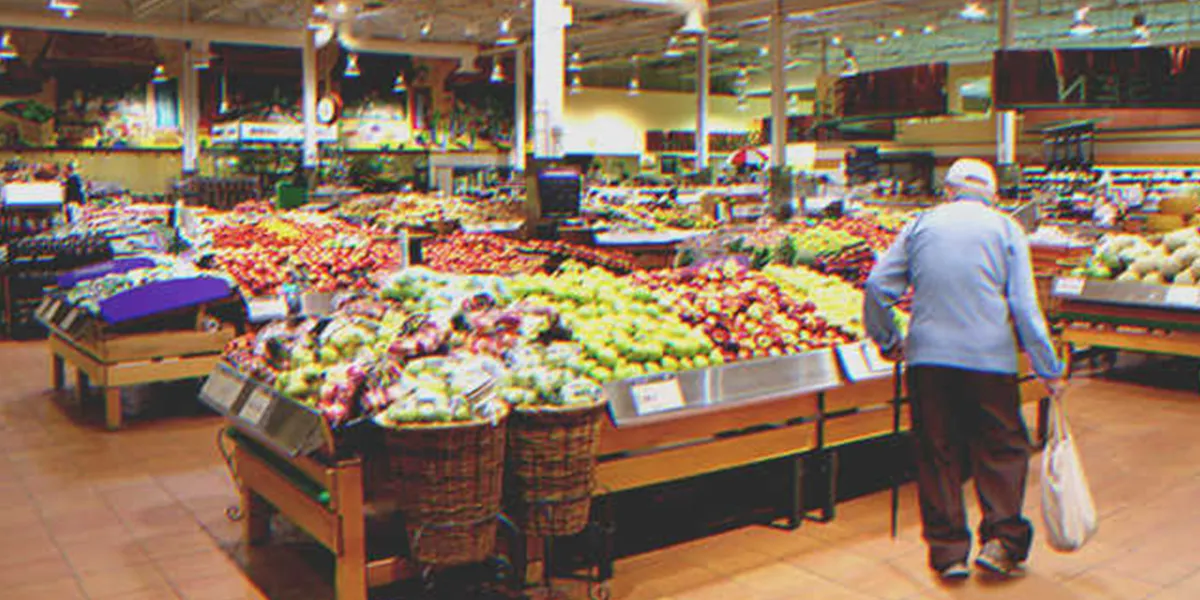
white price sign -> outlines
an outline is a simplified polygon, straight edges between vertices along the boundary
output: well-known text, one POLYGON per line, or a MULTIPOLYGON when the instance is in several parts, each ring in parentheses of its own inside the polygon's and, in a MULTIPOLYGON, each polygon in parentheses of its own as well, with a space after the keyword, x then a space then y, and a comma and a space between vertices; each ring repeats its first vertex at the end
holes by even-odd
POLYGON ((246 303, 247 311, 247 315, 250 321, 255 322, 260 322, 272 320, 283 319, 287 317, 289 313, 288 304, 285 298, 281 296, 275 296, 271 297, 250 299, 246 303))
POLYGON ((1083 292, 1086 282, 1085 278, 1071 277, 1069 278, 1060 278, 1055 281, 1053 293, 1056 295, 1063 296, 1079 296, 1083 292))
POLYGON ((213 372, 206 381, 202 389, 201 394, 217 406, 228 411, 236 401, 245 383, 223 370, 218 369, 213 372))
POLYGON ((633 400, 635 410, 638 415, 648 415, 683 408, 685 403, 678 379, 673 378, 665 380, 633 385, 630 390, 633 400))
POLYGON ((1166 292, 1165 303, 1172 306, 1189 307, 1196 307, 1200 306, 1200 287, 1190 286, 1178 285, 1169 287, 1166 292))
POLYGON ((76 308, 72 308, 60 324, 59 328, 67 332, 75 323, 81 315, 82 311, 77 307, 76 308))
POLYGON ((35 313, 39 318, 44 319, 48 316, 49 312, 48 310, 53 302, 52 298, 47 296, 43 298, 35 311, 35 313))
POLYGON ((851 344, 841 345, 837 347, 837 352, 847 376, 853 381, 857 381, 869 378, 872 374, 872 369, 868 363, 864 349, 866 343, 851 344))
POLYGON ((867 364, 873 372, 878 372, 891 370, 894 364, 893 362, 888 360, 882 356, 878 347, 872 343, 865 343, 863 349, 867 364))
POLYGON ((260 389, 256 389, 251 394, 239 412, 240 417, 254 425, 259 426, 266 415, 271 405, 272 400, 269 394, 260 389))

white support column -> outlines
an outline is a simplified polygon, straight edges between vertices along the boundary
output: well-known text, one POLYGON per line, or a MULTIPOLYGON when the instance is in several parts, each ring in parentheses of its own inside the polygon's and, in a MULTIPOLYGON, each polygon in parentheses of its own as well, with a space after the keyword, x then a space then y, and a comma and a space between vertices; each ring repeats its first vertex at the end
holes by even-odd
POLYGON ((702 32, 697 37, 697 115, 695 140, 696 152, 696 170, 705 171, 709 166, 709 126, 708 122, 709 112, 710 86, 710 50, 708 32, 702 32))
POLYGON ((304 31, 304 42, 302 50, 302 70, 303 84, 302 103, 303 125, 303 168, 308 169, 315 169, 318 165, 317 117, 316 113, 317 97, 317 62, 314 32, 308 30, 304 31))
POLYGON ((783 168, 786 164, 787 101, 785 71, 787 59, 784 38, 784 14, 781 0, 774 0, 770 18, 769 39, 769 53, 771 60, 771 113, 772 117, 771 140, 771 167, 776 168, 783 168))
POLYGON ((536 158, 558 158, 563 155, 562 138, 564 123, 565 83, 565 30, 567 10, 562 0, 534 0, 533 8, 534 28, 533 38, 534 94, 534 154, 536 158))
POLYGON ((183 140, 182 161, 182 172, 185 176, 194 175, 198 170, 199 141, 197 132, 199 117, 199 96, 198 73, 194 67, 195 53, 192 42, 187 42, 182 60, 183 64, 180 76, 180 98, 183 140))
POLYGON ((528 116, 528 100, 527 96, 528 78, 528 50, 523 46, 516 50, 515 87, 515 96, 513 142, 513 147, 510 159, 510 165, 514 170, 523 171, 525 167, 525 161, 527 153, 528 116))
MULTIPOLYGON (((1016 164, 1017 128, 1017 115, 1015 110, 994 111, 996 124, 996 163, 1001 166, 1016 164)), ((1015 0, 999 0, 997 4, 998 8, 998 45, 1001 50, 1007 50, 1014 44, 1016 23, 1015 0)))

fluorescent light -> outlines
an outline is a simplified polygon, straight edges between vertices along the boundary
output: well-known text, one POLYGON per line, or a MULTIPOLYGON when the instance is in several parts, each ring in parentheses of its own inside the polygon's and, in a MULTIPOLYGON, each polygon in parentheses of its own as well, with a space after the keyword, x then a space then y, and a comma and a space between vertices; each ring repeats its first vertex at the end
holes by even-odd
POLYGON ((358 55, 355 53, 348 53, 346 60, 346 66, 344 72, 344 77, 349 78, 355 78, 360 76, 361 72, 358 63, 358 55))
POLYGON ((978 1, 972 0, 966 3, 960 13, 960 17, 965 20, 972 21, 980 21, 986 19, 988 15, 986 10, 978 1))

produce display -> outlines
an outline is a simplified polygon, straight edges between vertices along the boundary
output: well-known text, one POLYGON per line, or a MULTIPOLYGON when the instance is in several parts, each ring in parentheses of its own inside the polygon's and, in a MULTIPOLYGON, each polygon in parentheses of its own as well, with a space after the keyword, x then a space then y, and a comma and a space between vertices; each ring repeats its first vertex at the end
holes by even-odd
POLYGON ((444 198, 426 194, 411 193, 394 195, 364 195, 341 205, 336 212, 337 217, 352 223, 369 224, 391 231, 407 228, 426 228, 441 222, 453 222, 465 225, 474 225, 503 222, 517 222, 525 220, 523 199, 509 199, 493 198, 483 199, 462 197, 444 198))
POLYGON ((489 234, 457 234, 436 239, 424 245, 425 263, 435 270, 454 273, 497 274, 531 273, 543 270, 549 266, 570 260, 603 267, 616 272, 625 273, 633 270, 632 258, 620 252, 591 248, 560 242, 529 240, 517 240, 489 234))
POLYGON ((370 231, 321 216, 301 213, 267 214, 246 211, 226 214, 209 222, 201 247, 213 253, 212 266, 229 274, 245 292, 252 296, 278 294, 285 285, 321 292, 368 287, 374 274, 394 268, 402 262, 405 249, 391 239, 382 238, 370 231))
POLYGON ((749 270, 733 259, 697 268, 634 274, 633 278, 647 287, 651 293, 666 299, 669 305, 676 307, 682 322, 701 328, 726 360, 742 360, 759 357, 792 354, 856 340, 854 335, 831 323, 818 313, 815 302, 788 294, 763 274, 749 270))
MULTIPOLYGON (((85 309, 94 314, 101 314, 101 303, 126 292, 145 288, 156 283, 194 279, 199 278, 224 280, 227 284, 233 285, 223 274, 200 271, 192 264, 163 257, 154 266, 107 274, 92 279, 82 280, 65 292, 66 299, 71 304, 85 309)), ((154 307, 144 307, 149 311, 154 307)))
POLYGON ((1169 233, 1159 238, 1147 238, 1133 234, 1120 234, 1107 236, 1101 239, 1087 263, 1073 270, 1071 275, 1099 279, 1114 279, 1118 281, 1137 281, 1156 284, 1196 285, 1200 277, 1200 230, 1190 227, 1169 233))

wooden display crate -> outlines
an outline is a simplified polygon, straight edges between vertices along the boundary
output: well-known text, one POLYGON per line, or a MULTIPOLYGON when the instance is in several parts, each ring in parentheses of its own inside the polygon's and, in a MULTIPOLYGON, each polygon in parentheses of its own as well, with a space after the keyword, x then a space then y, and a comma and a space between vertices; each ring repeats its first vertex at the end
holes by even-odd
POLYGON ((42 312, 42 320, 50 332, 48 342, 52 363, 52 382, 54 389, 61 390, 64 386, 66 364, 76 368, 76 394, 82 399, 90 384, 100 387, 105 403, 106 426, 112 431, 122 426, 120 387, 204 377, 216 366, 225 347, 235 334, 233 327, 223 326, 211 331, 182 330, 145 333, 123 333, 111 332, 76 308, 60 309, 51 313, 42 312))

